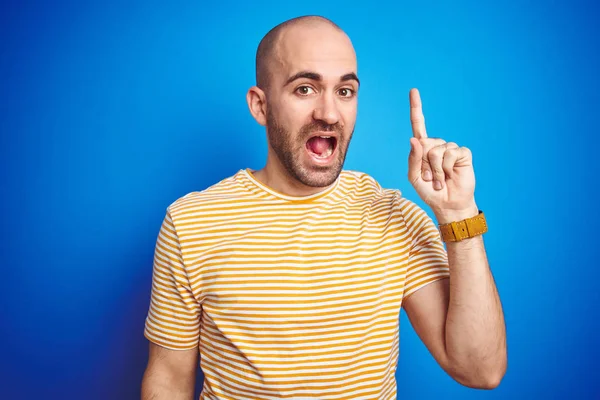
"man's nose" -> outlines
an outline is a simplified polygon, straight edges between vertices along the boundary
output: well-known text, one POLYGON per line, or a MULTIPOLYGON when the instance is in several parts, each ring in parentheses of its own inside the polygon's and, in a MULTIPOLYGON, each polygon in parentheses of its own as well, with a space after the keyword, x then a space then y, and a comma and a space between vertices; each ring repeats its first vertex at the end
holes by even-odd
POLYGON ((324 93, 320 97, 316 105, 315 109, 313 113, 313 118, 324 122, 329 125, 337 124, 340 120, 340 115, 337 103, 335 98, 333 94, 328 93, 324 93))

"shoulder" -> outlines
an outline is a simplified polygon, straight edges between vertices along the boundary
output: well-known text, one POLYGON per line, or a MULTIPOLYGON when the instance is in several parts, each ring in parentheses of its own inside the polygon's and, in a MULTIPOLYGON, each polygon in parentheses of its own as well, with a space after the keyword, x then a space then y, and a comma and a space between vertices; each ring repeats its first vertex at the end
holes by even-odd
POLYGON ((244 187, 240 181, 241 170, 237 173, 214 184, 203 190, 190 192, 185 195, 178 198, 167 207, 167 212, 174 221, 194 215, 204 214, 227 206, 228 203, 238 201, 244 194, 244 187))
POLYGON ((341 176, 342 182, 347 188, 348 192, 359 192, 363 197, 367 196, 378 202, 385 202, 389 204, 393 207, 393 213, 403 217, 407 223, 412 224, 422 222, 423 218, 427 218, 427 214, 425 210, 415 202, 409 199, 404 197, 399 189, 382 187, 378 181, 372 176, 363 172, 351 170, 343 170, 341 176))
POLYGON ((372 176, 364 172, 349 170, 343 170, 341 176, 341 183, 344 187, 345 190, 351 194, 357 194, 363 198, 368 197, 375 201, 397 202, 402 197, 400 190, 397 189, 383 188, 377 180, 372 176))
POLYGON ((375 194, 385 194, 386 190, 382 188, 378 181, 375 178, 368 174, 363 172, 352 170, 343 170, 340 175, 340 183, 345 186, 348 190, 355 190, 359 189, 366 193, 375 194))

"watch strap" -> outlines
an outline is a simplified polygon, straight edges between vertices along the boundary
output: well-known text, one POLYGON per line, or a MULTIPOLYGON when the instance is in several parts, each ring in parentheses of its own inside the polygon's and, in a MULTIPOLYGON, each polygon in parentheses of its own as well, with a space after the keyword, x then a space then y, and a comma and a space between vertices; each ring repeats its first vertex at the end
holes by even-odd
POLYGON ((440 224, 439 228, 443 242, 454 242, 462 240, 486 233, 488 229, 485 217, 483 212, 479 209, 479 213, 474 217, 441 225, 440 224))

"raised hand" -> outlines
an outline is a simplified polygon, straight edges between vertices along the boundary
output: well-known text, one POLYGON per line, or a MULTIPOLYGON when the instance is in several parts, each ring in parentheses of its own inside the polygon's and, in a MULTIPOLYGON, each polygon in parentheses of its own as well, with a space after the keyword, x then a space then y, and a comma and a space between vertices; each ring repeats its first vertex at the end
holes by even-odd
POLYGON ((436 138, 429 138, 426 131, 420 96, 417 89, 411 89, 409 93, 410 113, 413 135, 410 139, 411 150, 409 158, 408 178, 422 200, 431 207, 440 224, 475 216, 478 211, 474 199, 475 179, 471 151, 465 147, 460 147, 455 143, 436 138))

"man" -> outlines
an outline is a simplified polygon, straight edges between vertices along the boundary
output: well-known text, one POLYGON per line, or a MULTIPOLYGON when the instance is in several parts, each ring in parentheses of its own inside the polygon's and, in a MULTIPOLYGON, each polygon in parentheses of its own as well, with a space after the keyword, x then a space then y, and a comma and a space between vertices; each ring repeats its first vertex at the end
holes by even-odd
POLYGON ((475 177, 469 149, 427 136, 418 90, 409 91, 412 132, 408 178, 421 198, 430 206, 448 242, 445 251, 440 232, 424 211, 394 190, 384 189, 367 174, 341 169, 355 126, 359 84, 355 52, 348 36, 330 20, 315 16, 292 19, 274 28, 262 39, 257 52, 257 85, 248 90, 247 99, 251 115, 266 128, 269 146, 266 166, 258 171, 245 169, 203 191, 190 193, 169 205, 156 245, 151 303, 144 334, 150 341, 150 355, 142 386, 142 399, 192 399, 199 353, 205 378, 201 399, 396 399, 395 372, 398 354, 398 313, 403 306, 418 335, 444 370, 460 383, 475 388, 496 388, 504 375, 507 361, 503 313, 483 245, 484 220, 474 200, 475 177))

